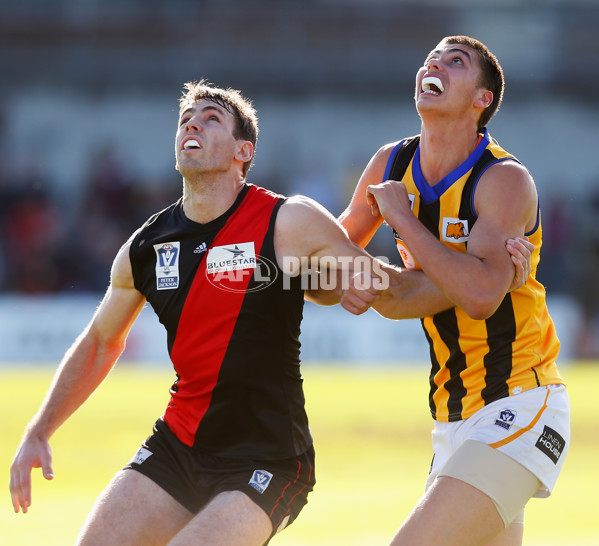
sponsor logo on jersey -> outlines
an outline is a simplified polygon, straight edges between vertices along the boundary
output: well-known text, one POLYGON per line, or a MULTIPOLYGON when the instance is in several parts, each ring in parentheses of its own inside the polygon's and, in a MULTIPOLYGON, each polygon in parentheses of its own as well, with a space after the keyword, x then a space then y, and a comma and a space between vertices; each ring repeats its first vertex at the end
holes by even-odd
POLYGON ((261 495, 267 489, 274 474, 264 470, 255 470, 249 482, 248 482, 250 486, 257 490, 261 495))
POLYGON ((263 256, 258 256, 254 258, 255 264, 253 269, 226 270, 215 273, 211 273, 206 268, 206 279, 214 286, 225 291, 237 293, 247 293, 256 292, 267 288, 275 282, 279 275, 279 271, 275 263, 263 256), (253 278, 248 283, 248 276, 253 278))
POLYGON ((393 235, 395 239, 398 252, 402 260, 403 264, 406 269, 420 269, 420 267, 409 250, 408 248, 399 235, 399 233, 393 228, 393 235))
POLYGON ((272 261, 262 256, 256 256, 254 242, 249 242, 226 245, 210 248, 206 260, 206 277, 211 284, 220 289, 231 292, 255 292, 268 287, 275 281, 278 275, 278 269, 272 261), (248 277, 253 277, 253 283, 248 282, 248 277))
MULTIPOLYGON (((402 260, 403 264, 406 269, 413 270, 419 270, 421 269, 418 263, 415 259, 405 243, 404 243, 399 234, 394 228, 393 233, 396 243, 397 250, 402 260)), ((412 211, 414 210, 415 196, 414 194, 407 194, 410 202, 410 207, 412 211)))
POLYGON ((153 454, 151 451, 144 447, 140 447, 139 449, 131 461, 132 464, 141 464, 149 457, 153 454))
POLYGON ((418 263, 413 256, 409 250, 406 244, 396 235, 396 246, 399 254, 402 260, 404 267, 409 270, 419 270, 421 269, 418 263))
POLYGON ((442 240, 449 242, 467 242, 469 233, 468 222, 469 221, 456 218, 443 217, 442 236, 442 240))
POLYGON ((236 271, 256 268, 256 257, 255 253, 254 242, 250 242, 214 247, 209 250, 206 260, 206 273, 213 274, 229 271, 236 271))
POLYGON ((157 290, 177 289, 179 285, 179 264, 180 242, 172 242, 156 244, 154 246, 157 258, 155 272, 156 270, 157 290))
POLYGON ((548 456, 556 465, 565 445, 565 441, 561 435, 551 428, 545 425, 542 435, 538 439, 535 446, 548 456))
POLYGON ((203 253, 207 251, 207 246, 206 242, 203 242, 195 248, 193 252, 197 254, 199 254, 203 253))
POLYGON ((508 409, 504 409, 499 412, 499 416, 495 421, 495 425, 503 428, 509 430, 514 423, 518 412, 508 409))

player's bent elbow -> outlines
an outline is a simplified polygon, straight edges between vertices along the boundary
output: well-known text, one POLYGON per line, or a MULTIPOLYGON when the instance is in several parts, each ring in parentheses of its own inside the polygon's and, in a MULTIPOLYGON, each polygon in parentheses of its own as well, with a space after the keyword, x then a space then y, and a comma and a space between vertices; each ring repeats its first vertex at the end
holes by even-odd
POLYGON ((495 312, 499 306, 500 302, 495 299, 481 299, 474 299, 464 304, 463 309, 469 317, 475 320, 485 320, 491 317, 495 312))
POLYGON ((496 311, 505 297, 506 293, 498 286, 497 282, 492 282, 490 279, 485 282, 471 283, 466 290, 462 290, 459 295, 456 294, 456 298, 454 302, 458 307, 462 308, 469 317, 475 320, 485 320, 492 316, 496 311))
POLYGON ((467 315, 472 319, 475 320, 485 320, 489 318, 493 313, 485 310, 481 308, 482 309, 470 310, 465 310, 467 315))

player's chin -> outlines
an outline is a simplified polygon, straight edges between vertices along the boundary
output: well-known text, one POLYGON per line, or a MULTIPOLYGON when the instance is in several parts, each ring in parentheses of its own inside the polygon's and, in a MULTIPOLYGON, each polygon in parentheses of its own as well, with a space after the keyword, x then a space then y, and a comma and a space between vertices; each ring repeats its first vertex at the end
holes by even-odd
POLYGON ((182 157, 177 162, 177 169, 184 178, 188 178, 192 176, 201 172, 202 170, 198 164, 192 158, 188 158, 182 157))
POLYGON ((439 108, 439 100, 440 96, 429 95, 425 94, 420 94, 416 99, 416 107, 419 113, 425 112, 439 108))

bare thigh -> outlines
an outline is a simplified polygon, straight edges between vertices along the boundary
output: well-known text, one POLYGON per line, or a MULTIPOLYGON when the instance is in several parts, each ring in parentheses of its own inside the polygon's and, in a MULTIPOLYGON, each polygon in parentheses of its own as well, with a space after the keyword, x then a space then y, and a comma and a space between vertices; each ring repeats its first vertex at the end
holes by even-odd
POLYGON ((484 546, 519 546, 522 544, 524 531, 524 523, 512 523, 493 539, 484 546))
POLYGON ((142 544, 145 546, 164 545, 193 518, 192 514, 149 478, 134 470, 123 470, 116 475, 97 500, 81 531, 76 544, 80 546, 104 546, 111 544, 138 546, 142 544))
POLYGON ((259 546, 265 544, 272 532, 272 524, 266 513, 244 493, 239 491, 227 491, 219 494, 215 497, 174 537, 168 546, 259 546))
POLYGON ((510 534, 518 529, 505 528, 502 519, 490 497, 474 487, 458 479, 442 476, 435 480, 395 535, 391 544, 395 546, 421 546, 442 544, 446 546, 478 546, 487 544, 494 540, 498 540, 503 532, 510 534))

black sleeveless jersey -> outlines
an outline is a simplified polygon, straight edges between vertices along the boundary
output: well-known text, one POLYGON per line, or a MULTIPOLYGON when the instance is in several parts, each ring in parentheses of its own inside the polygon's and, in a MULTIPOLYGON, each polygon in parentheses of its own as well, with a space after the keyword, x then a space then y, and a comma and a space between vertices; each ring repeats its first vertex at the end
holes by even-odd
POLYGON ((303 452, 312 445, 305 408, 300 365, 300 326, 304 301, 300 278, 285 277, 276 260, 274 245, 274 229, 277 213, 285 198, 255 185, 246 184, 231 208, 221 216, 206 224, 197 223, 185 217, 181 200, 150 218, 133 236, 130 252, 135 287, 144 295, 167 330, 168 350, 178 377, 170 389, 171 399, 162 418, 183 444, 221 456, 237 458, 272 459, 290 458, 303 452))

